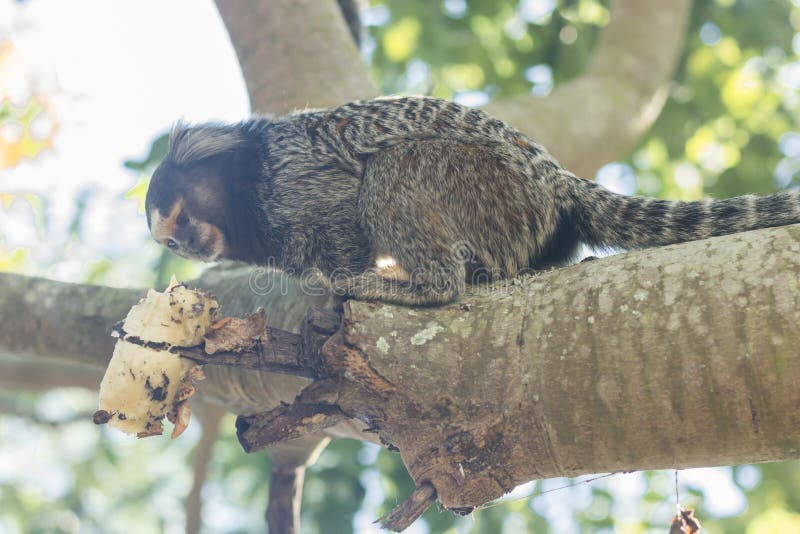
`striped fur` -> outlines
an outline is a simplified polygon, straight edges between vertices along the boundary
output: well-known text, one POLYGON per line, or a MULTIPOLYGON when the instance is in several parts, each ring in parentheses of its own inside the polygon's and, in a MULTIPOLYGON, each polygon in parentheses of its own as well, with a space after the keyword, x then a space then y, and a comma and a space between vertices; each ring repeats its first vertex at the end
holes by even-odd
POLYGON ((186 257, 211 259, 212 252, 226 258, 277 267, 299 276, 311 270, 321 273, 334 290, 349 296, 411 304, 437 304, 453 300, 469 281, 512 277, 527 269, 563 264, 573 259, 581 242, 598 247, 636 248, 669 244, 752 229, 800 222, 800 199, 795 192, 762 197, 748 196, 719 201, 677 202, 619 195, 563 170, 542 146, 485 112, 434 98, 402 97, 349 103, 334 109, 306 110, 283 117, 256 117, 238 124, 178 125, 172 135, 168 155, 152 179, 146 205, 151 229, 158 240, 186 257), (390 258, 395 269, 376 269, 377 259, 390 258))
POLYGON ((570 184, 574 220, 582 241, 593 246, 606 246, 630 249, 665 245, 757 229, 791 224, 800 222, 800 192, 796 191, 779 193, 761 197, 750 195, 721 200, 706 200, 691 202, 660 200, 644 197, 618 195, 592 182, 568 175, 564 177, 570 184))

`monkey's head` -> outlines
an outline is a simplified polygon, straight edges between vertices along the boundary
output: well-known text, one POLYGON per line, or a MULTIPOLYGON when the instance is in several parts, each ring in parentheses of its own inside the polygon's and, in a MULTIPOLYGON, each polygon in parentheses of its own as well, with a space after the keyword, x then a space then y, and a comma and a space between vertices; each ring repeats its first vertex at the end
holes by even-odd
POLYGON ((167 155, 157 168, 150 182, 145 203, 148 225, 153 238, 179 256, 193 260, 212 261, 231 257, 234 236, 232 230, 235 223, 237 205, 236 191, 242 174, 247 172, 242 166, 252 164, 253 152, 247 148, 248 143, 238 125, 209 124, 188 126, 179 123, 172 131, 167 155))

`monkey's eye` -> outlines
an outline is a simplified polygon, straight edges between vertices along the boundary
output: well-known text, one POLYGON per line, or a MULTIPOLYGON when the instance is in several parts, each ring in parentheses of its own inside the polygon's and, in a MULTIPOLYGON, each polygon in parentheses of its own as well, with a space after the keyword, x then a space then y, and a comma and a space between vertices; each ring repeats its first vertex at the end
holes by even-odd
POLYGON ((178 246, 177 242, 172 239, 168 239, 166 243, 167 247, 170 249, 174 249, 178 247, 178 246))
POLYGON ((176 219, 176 224, 180 227, 181 227, 185 226, 188 222, 188 218, 183 211, 181 211, 176 219))

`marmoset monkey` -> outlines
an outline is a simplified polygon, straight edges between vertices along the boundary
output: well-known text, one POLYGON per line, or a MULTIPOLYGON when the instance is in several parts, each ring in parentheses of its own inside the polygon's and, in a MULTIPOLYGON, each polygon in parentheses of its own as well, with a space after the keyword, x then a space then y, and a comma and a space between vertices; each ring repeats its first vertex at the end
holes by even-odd
POLYGON ((434 98, 404 97, 355 102, 333 109, 301 111, 282 117, 255 117, 236 124, 177 125, 172 133, 168 153, 153 176, 145 203, 152 237, 182 257, 210 261, 226 258, 261 265, 271 265, 295 274, 317 268, 338 292, 360 299, 376 299, 403 304, 432 305, 451 301, 463 290, 469 274, 486 273, 493 278, 513 277, 523 270, 565 263, 575 256, 579 244, 630 249, 669 244, 754 229, 800 222, 800 195, 793 191, 761 197, 747 196, 717 201, 680 202, 617 194, 561 168, 542 146, 485 112, 434 98), (390 280, 375 270, 377 258, 390 257, 406 275, 390 280))

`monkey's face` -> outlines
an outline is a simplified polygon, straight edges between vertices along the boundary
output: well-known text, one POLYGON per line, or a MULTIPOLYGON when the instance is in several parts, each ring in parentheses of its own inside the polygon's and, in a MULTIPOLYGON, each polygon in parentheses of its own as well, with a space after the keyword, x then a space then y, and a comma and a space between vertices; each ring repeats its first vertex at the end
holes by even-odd
POLYGON ((226 242, 223 232, 215 225, 195 218, 187 211, 184 201, 180 199, 174 203, 168 213, 163 214, 156 208, 149 213, 150 229, 153 238, 179 256, 189 259, 203 261, 215 261, 225 256, 226 242))
POLYGON ((203 261, 215 261, 225 257, 228 247, 224 229, 223 191, 218 191, 210 183, 203 169, 185 172, 166 166, 160 166, 153 175, 146 199, 146 208, 149 228, 153 238, 179 256, 189 259, 203 261))

